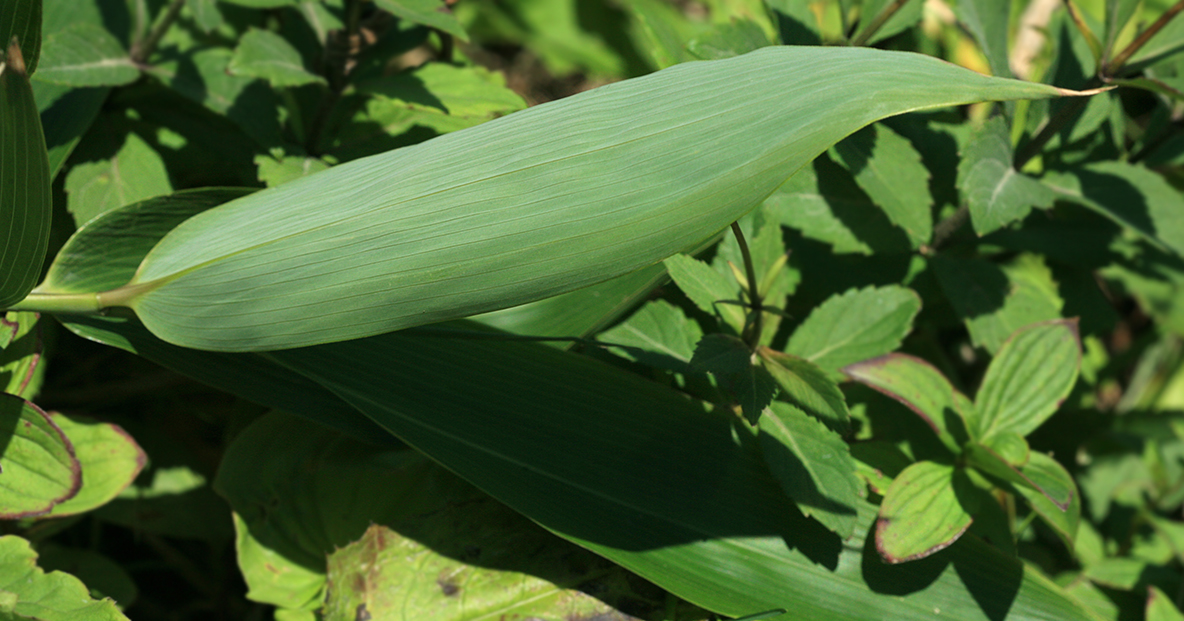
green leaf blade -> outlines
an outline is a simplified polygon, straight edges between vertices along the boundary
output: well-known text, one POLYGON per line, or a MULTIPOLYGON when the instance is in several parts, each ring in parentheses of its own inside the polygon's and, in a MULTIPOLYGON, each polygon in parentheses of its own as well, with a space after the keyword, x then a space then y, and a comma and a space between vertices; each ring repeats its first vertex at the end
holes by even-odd
POLYGON ((665 259, 664 264, 671 278, 687 296, 703 311, 722 320, 723 324, 737 334, 742 333, 746 319, 746 315, 741 298, 740 286, 735 280, 721 274, 702 261, 681 254, 665 259))
POLYGON ((804 514, 817 520, 844 539, 853 535, 858 516, 857 505, 861 490, 859 481, 855 475, 856 465, 846 444, 841 437, 793 406, 774 401, 759 423, 762 454, 774 476, 788 495, 795 500, 804 514))
POLYGON ((9 619, 35 619, 49 621, 128 621, 111 599, 95 600, 91 598, 86 585, 71 575, 61 572, 46 573, 36 565, 37 555, 28 541, 14 535, 0 536, 0 592, 4 593, 4 614, 9 619))
POLYGON ((987 122, 981 130, 972 137, 958 166, 957 185, 965 203, 969 206, 972 223, 977 234, 983 236, 1026 216, 1033 207, 1047 208, 1052 206, 1054 195, 1037 180, 1015 170, 1007 123, 1000 115, 987 122))
POLYGON ((921 309, 921 299, 913 290, 897 286, 852 290, 830 298, 811 312, 790 338, 785 352, 810 360, 828 372, 836 372, 845 366, 882 355, 896 349, 910 330, 914 319, 921 309))
POLYGON ((1056 96, 1058 89, 985 77, 921 56, 859 49, 767 48, 734 59, 688 64, 537 107, 405 149, 349 163, 236 202, 179 226, 147 257, 137 280, 161 285, 128 301, 151 329, 170 342, 206 349, 245 350, 277 349, 363 336, 515 305, 593 284, 656 262, 700 243, 754 207, 796 170, 853 129, 893 113, 988 98, 1056 96), (760 75, 759 91, 734 89, 735 82, 760 75), (321 208, 329 195, 345 203, 333 211, 321 208), (837 78, 858 68, 859 79, 837 78))
POLYGON ((100 25, 87 22, 73 23, 62 30, 50 34, 45 38, 37 80, 75 87, 118 86, 131 83, 139 77, 140 70, 114 35, 100 25))
POLYGON ((844 432, 848 430, 850 415, 843 395, 837 384, 827 376, 823 370, 809 361, 799 357, 775 351, 762 346, 757 350, 764 367, 777 383, 782 397, 821 421, 833 430, 844 432))
POLYGON ((73 497, 54 506, 48 516, 57 517, 77 514, 92 510, 109 502, 133 482, 147 462, 147 455, 129 434, 120 427, 110 423, 103 423, 84 417, 71 417, 55 413, 50 417, 70 440, 82 469, 83 476, 81 486, 73 497))
POLYGON ((976 398, 980 436, 985 438, 997 433, 1012 433, 1025 436, 1033 431, 1052 415, 1068 395, 1077 379, 1082 355, 1077 320, 1060 320, 1028 327, 1015 333, 1002 346, 988 368, 976 398))
POLYGON ((460 23, 452 14, 443 0, 374 0, 378 6, 400 18, 411 22, 425 25, 445 32, 464 41, 468 41, 468 34, 460 23))
POLYGON ((926 361, 906 354, 890 354, 850 365, 842 370, 850 378, 866 385, 900 402, 918 414, 934 431, 945 446, 954 454, 958 454, 967 438, 967 425, 973 417, 972 408, 965 396, 961 395, 938 370, 926 361))
POLYGON ((32 404, 14 395, 0 394, 0 441, 5 447, 0 463, 0 471, 4 475, 0 483, 0 516, 4 519, 17 519, 46 514, 56 505, 74 496, 78 491, 82 482, 80 464, 68 439, 46 413, 32 404))
POLYGON ((876 548, 888 563, 900 563, 924 558, 950 546, 970 527, 973 518, 960 502, 956 486, 969 484, 954 467, 927 461, 922 461, 909 466, 896 477, 885 495, 876 524, 876 548))
POLYGON ((930 173, 921 161, 921 156, 909 141, 883 124, 875 124, 857 132, 836 145, 834 151, 845 167, 852 172, 857 183, 887 215, 892 222, 905 231, 914 249, 929 243, 933 230, 932 212, 933 200, 929 190, 930 173))
POLYGON ((11 0, 0 5, 0 45, 7 46, 14 36, 17 39, 26 69, 26 73, 30 76, 34 74, 39 60, 42 34, 42 0, 11 0))
POLYGON ((22 299, 32 288, 42 268, 48 244, 51 218, 50 176, 45 141, 37 108, 21 57, 20 49, 14 46, 9 48, 5 64, 0 71, 0 210, 5 215, 0 222, 0 283, 0 308, 5 308, 22 299))

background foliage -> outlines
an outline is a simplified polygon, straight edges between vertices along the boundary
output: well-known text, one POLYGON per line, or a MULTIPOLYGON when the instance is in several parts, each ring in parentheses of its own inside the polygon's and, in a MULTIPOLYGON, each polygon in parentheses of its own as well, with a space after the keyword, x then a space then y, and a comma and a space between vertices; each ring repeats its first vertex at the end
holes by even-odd
MULTIPOLYGON (((372 0, 11 0, 0 7, 0 35, 9 45, 0 77, 0 182, 3 204, 0 298, 9 311, 0 324, 0 611, 17 619, 142 619, 610 619, 805 618, 1180 619, 1184 600, 1184 24, 1184 3, 1165 0, 697 0, 372 0), (724 59, 777 45, 865 46, 919 52, 988 74, 1075 89, 1118 87, 1093 97, 976 104, 897 116, 856 131, 798 171, 734 227, 658 264, 585 289, 460 321, 300 349, 229 354, 185 349, 156 338, 129 313, 47 315, 46 293, 89 294, 123 286, 159 240, 195 213, 365 157, 461 130, 558 98, 688 61, 724 59)), ((859 80, 859 66, 827 78, 859 80)))

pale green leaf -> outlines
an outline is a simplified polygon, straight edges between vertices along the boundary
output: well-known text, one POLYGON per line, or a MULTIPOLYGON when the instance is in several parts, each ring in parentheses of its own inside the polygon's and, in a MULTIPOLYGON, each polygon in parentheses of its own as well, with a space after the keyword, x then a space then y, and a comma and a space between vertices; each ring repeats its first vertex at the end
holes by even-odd
MULTIPOLYGON (((753 264, 764 312, 762 318, 762 333, 757 342, 769 345, 777 333, 784 316, 780 311, 785 307, 788 295, 793 293, 801 279, 801 272, 788 265, 788 253, 784 243, 782 227, 767 209, 762 205, 737 222, 746 240, 749 256, 753 264)), ((716 254, 711 266, 726 277, 729 282, 737 282, 736 273, 744 271, 745 259, 734 234, 725 234, 716 248, 716 254)))
POLYGON ((893 223, 905 231, 914 249, 929 242, 933 228, 932 213, 933 199, 929 191, 929 172, 921 161, 921 157, 909 141, 882 124, 875 124, 859 131, 835 145, 833 151, 837 158, 852 174, 856 182, 893 223))
POLYGON ((0 460, 0 519, 16 519, 49 513, 53 506, 70 498, 76 494, 81 484, 80 466, 69 440, 46 413, 34 405, 14 395, 0 393, 0 446, 4 447, 0 460))
POLYGON ((776 382, 780 390, 780 396, 826 424, 829 428, 842 432, 848 431, 850 414, 843 395, 837 384, 820 368, 806 359, 772 350, 766 347, 760 347, 758 353, 764 367, 776 382))
POLYGON ((433 62, 404 73, 361 81, 355 86, 359 92, 378 96, 366 105, 369 118, 380 123, 387 133, 399 134, 415 126, 428 127, 441 134, 469 127, 524 109, 527 103, 506 86, 504 75, 479 67, 458 67, 447 63, 433 62))
POLYGON ((686 48, 686 42, 692 38, 697 29, 695 23, 688 19, 686 15, 675 7, 660 0, 636 0, 626 5, 638 29, 638 34, 634 37, 640 40, 639 48, 648 54, 653 66, 658 69, 663 69, 677 64, 695 59, 686 48))
POLYGON ((1026 216, 1033 207, 1048 208, 1052 206, 1054 195, 1037 180, 1013 169, 1013 154, 1010 142, 1008 123, 999 115, 988 121, 970 140, 964 150, 958 166, 957 185, 963 200, 968 206, 975 231, 980 236, 992 232, 1026 216))
POLYGON ((274 88, 293 87, 317 83, 326 84, 325 79, 308 71, 304 66, 303 61, 298 50, 284 38, 273 32, 252 28, 242 36, 228 65, 227 71, 233 75, 262 79, 267 81, 274 88))
POLYGON ((970 442, 965 445, 963 454, 966 459, 966 463, 985 473, 1012 484, 1018 489, 1030 490, 1042 495, 1054 505, 1058 511, 1065 512, 1076 495, 1076 490, 1070 479, 1062 479, 1051 476, 1041 467, 1046 464, 1038 459, 1031 468, 1013 466, 992 449, 976 442, 970 442), (1036 480, 1025 474, 1029 470, 1034 474, 1036 480))
POLYGON ((20 47, 26 74, 31 76, 36 70, 40 53, 42 33, 42 0, 7 0, 0 4, 0 44, 7 46, 15 36, 20 47))
POLYGON ((1099 213, 1123 226, 1130 228, 1161 248, 1168 249, 1178 254, 1184 254, 1184 210, 1179 209, 1180 193, 1161 176, 1142 166, 1118 161, 1106 161, 1087 164, 1069 170, 1049 172, 1042 181, 1056 192, 1058 198, 1080 204, 1099 213))
POLYGON ((37 555, 28 541, 14 535, 0 536, 0 613, 7 619, 36 619, 40 621, 128 621, 112 600, 95 600, 91 598, 86 585, 71 575, 60 572, 46 573, 36 565, 37 555))
POLYGON ((1016 467, 1022 467, 1027 463, 1030 457, 1030 448, 1024 437, 1016 433, 1004 431, 995 433, 988 437, 983 439, 982 444, 1009 465, 1016 467))
POLYGON ((952 545, 970 526, 974 518, 959 500, 963 489, 973 487, 962 473, 952 466, 922 460, 908 467, 896 477, 883 498, 876 524, 876 547, 882 557, 889 563, 899 563, 923 558, 952 545))
POLYGON ((1140 4, 1140 0, 1106 0, 1104 18, 1104 42, 1103 55, 1107 58, 1113 56, 1114 47, 1119 35, 1136 12, 1140 4))
MULTIPOLYGON (((900 33, 920 22, 924 2, 920 0, 905 0, 903 6, 866 41, 867 46, 900 33)), ((858 27, 852 38, 864 35, 874 19, 893 4, 895 0, 863 0, 858 27)))
POLYGON ((681 309, 663 300, 656 300, 646 304, 623 322, 598 335, 597 339, 630 358, 652 366, 680 372, 687 372, 697 344, 703 332, 697 323, 689 319, 681 309))
POLYGON ((759 422, 762 454, 774 476, 788 495, 794 500, 805 515, 812 517, 845 539, 853 534, 857 518, 856 506, 860 495, 859 481, 855 475, 856 465, 846 444, 839 435, 827 429, 816 420, 789 404, 774 401, 759 422))
POLYGON ((1019 329, 1037 322, 1059 319, 1063 303, 1051 272, 1039 255, 1020 255, 1007 264, 1000 265, 981 259, 938 257, 930 262, 938 281, 958 316, 965 322, 974 345, 983 347, 991 352, 997 351, 1008 337, 1019 329))
POLYGON ((843 367, 843 372, 852 379, 871 387, 905 405, 918 414, 952 453, 958 454, 968 438, 969 428, 967 424, 973 420, 973 406, 966 397, 956 390, 936 368, 926 361, 906 354, 890 354, 843 367))
POLYGON ((121 44, 111 33, 98 24, 86 22, 76 22, 43 38, 43 49, 37 75, 38 80, 76 87, 117 86, 131 83, 139 77, 140 71, 121 44))
POLYGON ((105 300, 131 306, 150 329, 170 342, 205 349, 265 350, 359 337, 510 306, 576 289, 636 270, 698 244, 753 208, 795 171, 850 131, 891 113, 991 98, 1054 96, 1062 92, 1052 87, 993 79, 923 56, 864 49, 766 48, 734 59, 686 64, 540 106, 408 148, 354 162, 241 199, 187 221, 164 238, 143 263, 133 286, 105 300), (338 208, 322 208, 330 196, 338 208))
POLYGON ((1171 598, 1166 595, 1156 586, 1149 586, 1145 610, 1145 617, 1146 621, 1184 621, 1184 616, 1173 602, 1171 598))
POLYGON ((218 0, 186 0, 186 5, 194 22, 202 32, 208 34, 212 32, 222 24, 223 18, 217 7, 218 0))
POLYGON ((54 506, 48 516, 53 517, 72 515, 92 510, 112 500, 130 485, 146 464, 147 455, 127 432, 117 425, 101 422, 85 417, 51 413, 50 418, 70 441, 82 470, 82 484, 73 497, 54 506))
POLYGON ((680 289, 703 311, 721 319, 722 323, 736 334, 742 333, 746 320, 746 313, 739 283, 711 268, 708 264, 688 256, 679 254, 668 258, 664 263, 671 278, 680 289))
POLYGON ((921 309, 921 300, 913 290, 898 286, 887 286, 878 288, 852 289, 840 295, 833 296, 812 311, 790 337, 785 352, 803 357, 829 372, 836 372, 844 366, 888 353, 896 349, 911 329, 913 320, 921 309))
POLYGON ((974 37, 987 60, 993 74, 1002 77, 1011 77, 1008 47, 1011 3, 994 0, 959 0, 952 7, 957 18, 974 37))
POLYGON ((42 268, 48 244, 51 218, 50 172, 40 120, 19 48, 11 46, 6 55, 6 62, 0 66, 0 213, 4 214, 0 224, 0 308, 5 308, 22 299, 32 288, 42 268))
POLYGON ((128 133, 123 144, 111 159, 79 164, 72 167, 66 178, 67 209, 73 215, 76 226, 81 226, 97 216, 110 210, 171 192, 172 186, 162 158, 148 143, 134 133, 128 133))
POLYGON ((772 44, 759 24, 747 19, 740 19, 726 23, 717 24, 710 30, 688 41, 686 47, 694 57, 704 60, 716 60, 738 56, 772 44))
POLYGON ((1054 413, 1073 388, 1078 375, 1082 356, 1077 319, 1035 324, 1018 331, 1008 338, 991 361, 975 399, 979 437, 987 438, 996 433, 1010 432, 1023 436, 1030 434, 1054 413))
POLYGON ((1142 560, 1126 557, 1109 557, 1098 563, 1085 568, 1084 575, 1094 582, 1103 586, 1130 591, 1139 581, 1141 576, 1147 568, 1148 563, 1142 560))
POLYGON ((40 390, 44 375, 42 336, 37 314, 25 312, 9 312, 0 317, 0 387, 0 391, 20 397, 32 401, 40 390))
POLYGON ((418 24, 422 24, 447 33, 467 42, 468 36, 463 26, 459 23, 443 0, 375 0, 376 5, 402 19, 418 24))

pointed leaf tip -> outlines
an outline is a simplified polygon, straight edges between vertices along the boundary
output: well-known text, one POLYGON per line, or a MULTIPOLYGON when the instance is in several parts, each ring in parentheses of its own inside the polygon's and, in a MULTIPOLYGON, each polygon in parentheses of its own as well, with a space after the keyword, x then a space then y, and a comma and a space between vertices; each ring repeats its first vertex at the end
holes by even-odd
POLYGON ((1058 92, 1063 96, 1077 97, 1080 96, 1092 96, 1115 89, 1119 85, 1108 85, 1099 88, 1080 90, 1075 90, 1055 87, 1058 92))

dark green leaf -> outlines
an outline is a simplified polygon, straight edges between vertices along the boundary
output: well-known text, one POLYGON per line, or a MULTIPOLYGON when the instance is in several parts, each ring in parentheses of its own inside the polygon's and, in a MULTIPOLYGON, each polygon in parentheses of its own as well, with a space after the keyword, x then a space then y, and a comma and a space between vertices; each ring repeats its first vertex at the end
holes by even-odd
POLYGON ((780 390, 780 396, 820 420, 832 429, 845 433, 849 428, 850 415, 842 393, 836 382, 830 379, 822 369, 806 359, 772 350, 762 346, 757 350, 764 367, 775 381, 780 390))
POLYGON ((45 573, 36 563, 37 555, 28 541, 14 535, 0 536, 0 590, 4 592, 3 613, 6 618, 15 620, 34 619, 41 621, 128 621, 112 600, 97 601, 91 598, 85 585, 73 576, 60 572, 45 573))
POLYGON ((842 371, 852 379, 869 386, 907 406, 922 418, 951 452, 957 455, 968 438, 969 430, 968 424, 974 419, 973 404, 950 384, 940 371, 924 360, 904 354, 890 354, 850 365, 842 371))
POLYGON ((741 296, 740 285, 732 278, 728 278, 712 268, 707 264, 686 255, 675 255, 663 261, 671 278, 680 289, 703 311, 720 318, 724 324, 737 334, 742 333, 746 320, 746 313, 741 296))
POLYGON ((54 506, 48 517, 58 517, 77 514, 92 510, 109 502, 132 483, 146 463, 148 457, 131 436, 120 427, 110 423, 102 423, 90 418, 53 413, 50 418, 69 440, 81 466, 82 483, 76 494, 67 500, 54 506))
POLYGON ((1049 269, 1045 265, 1041 257, 1034 255, 1021 255, 1003 266, 980 259, 965 259, 940 256, 930 262, 938 281, 958 316, 966 323, 973 343, 992 352, 997 351, 1006 339, 1018 329, 1036 322, 1059 319, 1063 303, 1049 269))
POLYGON ((874 124, 859 131, 836 145, 833 150, 839 160, 853 175, 857 184, 863 189, 877 206, 883 210, 891 221, 905 231, 914 249, 929 242, 933 231, 932 213, 933 199, 929 191, 929 172, 921 161, 921 157, 909 141, 882 124, 874 124))
POLYGON ((610 603, 631 601, 643 609, 665 605, 661 592, 644 583, 632 588, 626 571, 558 539, 411 449, 377 449, 317 429, 291 417, 271 413, 237 436, 224 458, 215 486, 229 499, 239 519, 239 557, 252 599, 290 609, 325 608, 325 619, 353 619, 360 608, 377 619, 462 621, 513 614, 543 618, 611 613, 610 603), (599 601, 576 590, 597 584, 599 601), (311 510, 322 518, 311 523, 306 519, 311 510))
POLYGON ((997 116, 988 121, 971 139, 965 148, 958 168, 957 185, 963 200, 968 205, 975 231, 981 236, 1003 227, 1026 216, 1033 207, 1048 208, 1053 204, 1053 193, 1037 180, 1015 170, 1008 126, 1003 117, 997 116))
POLYGON ((186 0, 186 4, 192 16, 194 22, 202 32, 208 34, 212 32, 222 24, 223 19, 221 13, 217 7, 217 0, 186 0))
POLYGON ((135 133, 128 133, 124 143, 111 159, 78 164, 72 167, 66 178, 67 208, 73 216, 76 226, 81 226, 100 214, 127 205, 170 193, 173 189, 161 155, 135 133))
POLYGON ((167 468, 150 469, 147 476, 142 476, 139 482, 126 489, 114 500, 104 505, 95 512, 95 517, 105 522, 121 526, 134 531, 181 539, 200 540, 212 543, 220 547, 230 543, 234 534, 234 524, 228 514, 226 500, 213 493, 204 476, 185 466, 172 466, 167 468))
POLYGON ((1012 73, 1009 64, 1009 20, 1012 3, 995 0, 960 0, 954 4, 953 9, 958 19, 974 37, 983 52, 994 75, 1004 77, 1011 77, 1012 73))
POLYGON ((1140 4, 1139 0, 1106 0, 1105 4, 1104 25, 1104 41, 1103 56, 1109 58, 1113 56, 1114 47, 1119 35, 1130 20, 1135 14, 1140 4))
POLYGON ((718 378, 723 385, 735 394, 744 416, 751 424, 756 425, 762 413, 778 391, 779 384, 762 363, 758 365, 756 356, 748 345, 738 337, 722 334, 708 334, 699 340, 690 363, 691 370, 698 372, 709 372, 718 378))
POLYGON ((813 310, 803 323, 795 330, 786 347, 786 352, 806 358, 828 372, 836 372, 844 366, 891 352, 897 348, 911 329, 913 320, 921 309, 921 300, 913 290, 897 286, 850 290, 831 298, 813 310))
POLYGON ((288 6, 292 6, 298 4, 301 0, 219 0, 222 2, 250 8, 261 9, 278 8, 288 6))
POLYGON ((762 454, 774 476, 788 495, 794 500, 805 515, 812 517, 845 539, 852 537, 857 519, 857 505, 861 492, 856 472, 856 465, 846 444, 839 435, 827 429, 816 420, 789 404, 774 401, 759 423, 762 454))
POLYGON ((960 487, 972 487, 964 475, 952 466, 922 460, 908 467, 896 477, 884 497, 876 523, 876 547, 882 557, 889 563, 900 563, 924 558, 949 546, 960 537, 971 525, 973 518, 960 501, 960 487))
POLYGON ((422 24, 447 33, 464 41, 468 41, 468 36, 464 28, 455 18, 443 0, 375 0, 376 5, 402 19, 418 24, 422 24))
POLYGON ((903 230, 893 225, 883 210, 879 209, 857 185, 849 172, 823 154, 816 158, 812 165, 807 165, 776 190, 763 204, 785 226, 799 230, 806 237, 830 244, 836 253, 908 252, 911 246, 903 230))
POLYGON ((1075 384, 1081 364, 1081 349, 1077 321, 1073 319, 1036 324, 1017 331, 1004 342, 989 366, 976 397, 978 437, 988 438, 996 433, 1010 432, 1023 436, 1030 434, 1058 409, 1075 384))
POLYGON ((872 440, 851 444, 850 449, 851 455, 856 461, 857 475, 864 479, 873 492, 882 495, 886 494, 893 480, 906 468, 914 462, 897 445, 884 441, 872 440))
POLYGON ((655 69, 663 69, 677 64, 696 59, 687 51, 685 43, 693 36, 695 28, 692 22, 677 8, 659 0, 635 0, 627 5, 639 31, 637 38, 641 40, 640 48, 647 52, 655 69))
POLYGON ((0 463, 0 519, 16 519, 48 513, 55 505, 69 499, 77 493, 81 484, 80 464, 68 439, 46 413, 32 404, 14 395, 0 394, 0 444, 3 448, 0 463))
POLYGON ((870 528, 875 509, 860 501, 856 536, 844 545, 821 526, 802 518, 770 475, 748 432, 729 425, 729 416, 706 412, 677 393, 589 360, 530 343, 416 338, 410 331, 268 355, 318 378, 418 448, 534 520, 687 598, 716 612, 739 616, 772 609, 792 610, 800 617, 862 621, 872 609, 889 618, 911 618, 940 608, 948 618, 1089 619, 1089 615, 1051 583, 974 538, 962 538, 924 576, 894 571, 864 554, 874 552, 861 536, 870 528))
POLYGON ((37 80, 76 87, 117 86, 131 83, 139 77, 140 71, 121 44, 109 31, 97 24, 86 22, 72 23, 64 29, 48 34, 43 41, 43 49, 37 80))
POLYGON ((0 45, 7 47, 14 37, 18 40, 26 74, 30 76, 35 73, 40 54, 42 31, 42 0, 7 0, 0 4, 0 45))
POLYGON ((274 88, 293 87, 316 83, 325 84, 325 79, 308 71, 304 66, 303 61, 298 50, 284 38, 273 32, 252 28, 242 36, 228 65, 227 71, 234 75, 266 80, 274 88))
POLYGON ((5 308, 25 297, 33 287, 41 271, 48 244, 51 215, 50 177, 45 144, 38 113, 19 47, 10 46, 0 72, 0 210, 4 215, 0 223, 0 275, 0 308, 5 308))
POLYGON ((1044 183, 1055 191, 1059 198, 1083 205, 1124 226, 1134 230, 1159 247, 1184 255, 1184 214, 1179 207, 1180 193, 1161 176, 1141 166, 1117 161, 1108 161, 1088 164, 1068 170, 1051 172, 1045 176, 1044 183))
POLYGON ((109 91, 107 87, 74 88, 33 79, 32 84, 35 99, 38 105, 48 154, 50 178, 56 177, 69 155, 95 120, 109 91))
POLYGON ((656 367, 684 373, 690 370, 690 362, 695 352, 695 347, 702 335, 702 330, 696 322, 687 318, 681 309, 663 300, 656 300, 645 305, 623 322, 598 335, 597 339, 609 345, 620 346, 613 348, 628 357, 656 367))
POLYGON ((818 18, 809 4, 798 0, 765 0, 765 5, 773 12, 777 25, 780 37, 780 43, 784 45, 820 45, 822 41, 818 18))

